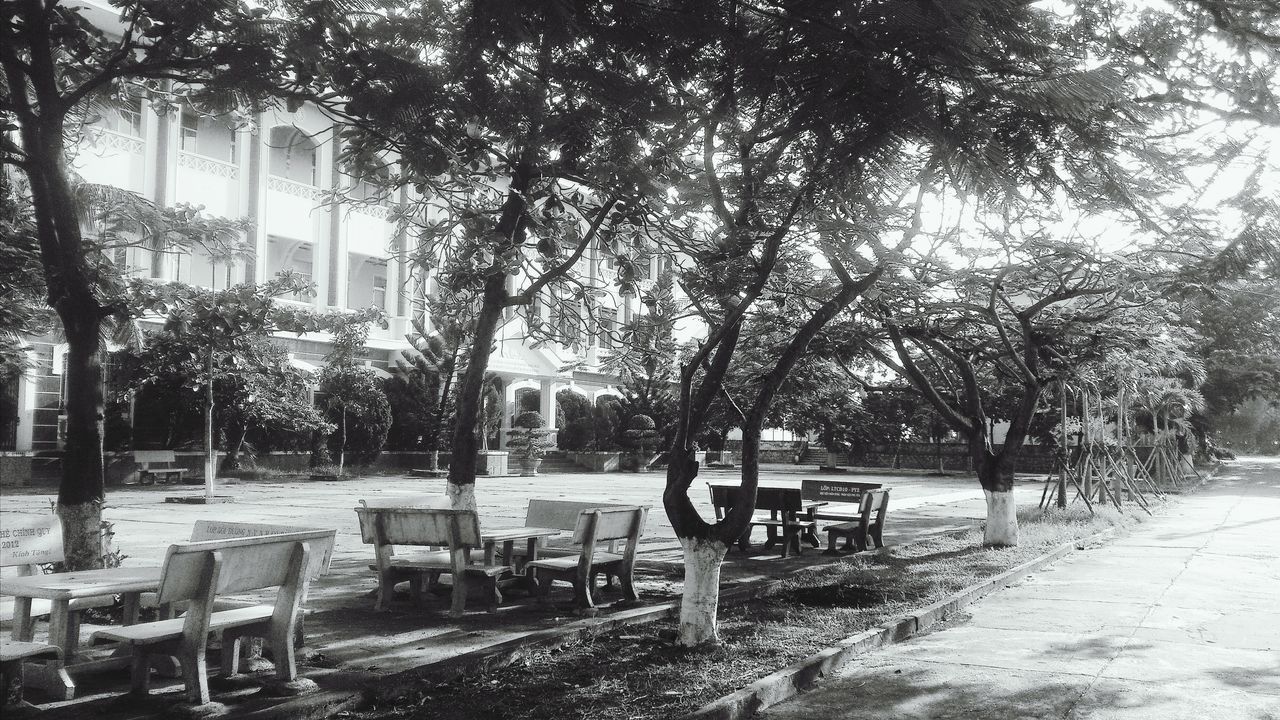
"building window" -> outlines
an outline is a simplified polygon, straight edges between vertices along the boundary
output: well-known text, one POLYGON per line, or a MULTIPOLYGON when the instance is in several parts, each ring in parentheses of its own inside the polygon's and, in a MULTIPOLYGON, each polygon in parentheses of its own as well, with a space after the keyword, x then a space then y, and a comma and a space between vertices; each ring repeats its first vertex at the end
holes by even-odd
POLYGON ((386 309, 387 281, 384 262, 382 266, 382 273, 373 276, 372 299, 372 305, 377 308, 386 309))
POLYGON ((112 107, 103 118, 103 122, 106 128, 115 132, 133 137, 141 138, 143 133, 142 128, 142 99, 134 96, 126 99, 119 104, 112 107))
POLYGON ((299 129, 289 126, 279 126, 271 129, 269 137, 269 173, 274 176, 313 186, 318 186, 317 145, 299 129))
MULTIPOLYGON (((312 281, 313 263, 313 251, 311 243, 276 237, 270 237, 268 241, 268 277, 283 271, 288 270, 300 276, 308 282, 312 281)), ((294 300, 306 302, 311 302, 310 292, 304 291, 293 296, 294 300)))
POLYGON ((236 163, 236 131, 219 118, 200 115, 189 107, 182 111, 180 138, 180 148, 183 152, 202 156, 230 163, 236 163))
POLYGON ((387 261, 382 258, 374 258, 357 254, 348 254, 347 307, 351 309, 374 307, 385 310, 387 298, 388 278, 387 261))
POLYGON ((197 152, 198 127, 199 119, 197 115, 191 110, 183 110, 181 120, 181 129, 180 146, 181 150, 191 153, 197 152))
POLYGON ((557 338, 563 345, 571 345, 577 343, 581 337, 582 323, 580 302, 565 300, 557 300, 552 308, 551 327, 557 338))
POLYGON ((614 308, 601 307, 598 311, 599 323, 599 327, 598 344, 600 348, 611 350, 616 348, 616 344, 614 336, 618 329, 618 310, 614 308))

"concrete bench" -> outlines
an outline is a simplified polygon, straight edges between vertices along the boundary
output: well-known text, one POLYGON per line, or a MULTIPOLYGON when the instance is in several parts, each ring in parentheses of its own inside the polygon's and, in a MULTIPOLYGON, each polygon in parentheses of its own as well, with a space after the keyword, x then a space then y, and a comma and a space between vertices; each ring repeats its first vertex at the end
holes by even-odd
POLYGON ((188 469, 171 467, 176 460, 175 453, 171 450, 136 450, 132 453, 134 461, 139 465, 139 484, 149 485, 155 482, 166 483, 172 482, 180 483, 188 469), (163 463, 166 467, 152 467, 152 463, 163 463))
MULTIPOLYGON (((524 525, 528 527, 538 527, 555 528, 571 533, 577 529, 580 516, 583 511, 594 509, 629 508, 638 506, 619 503, 598 501, 587 499, 547 499, 531 498, 528 503, 524 525)), ((539 547, 539 557, 556 557, 577 556, 580 551, 576 548, 550 547, 539 547)), ((525 560, 525 549, 517 547, 514 551, 512 560, 519 571, 525 560)), ((624 539, 610 539, 607 552, 617 554, 621 552, 621 545, 624 539)), ((606 572, 606 586, 612 586, 613 575, 606 572)), ((649 508, 641 505, 647 514, 649 508)))
MULTIPOLYGON (((783 543, 782 557, 787 557, 793 547, 799 555, 802 551, 802 540, 809 539, 817 547, 815 534, 816 523, 813 517, 813 507, 808 507, 796 488, 758 487, 756 493, 755 510, 770 512, 769 517, 755 516, 737 543, 743 551, 751 551, 750 534, 755 527, 765 527, 768 534, 764 549, 769 550, 776 544, 778 532, 781 531, 783 543)), ((723 519, 728 511, 737 504, 741 488, 737 486, 709 484, 712 504, 717 520, 723 519)))
POLYGON ((479 520, 473 511, 428 507, 371 507, 366 503, 356 509, 363 543, 374 545, 378 588, 374 609, 386 609, 398 582, 409 579, 415 597, 421 597, 423 580, 434 585, 442 574, 449 573, 453 582, 450 616, 459 617, 465 612, 467 582, 480 583, 488 603, 488 610, 495 613, 502 598, 498 585, 498 580, 515 574, 512 564, 485 563, 479 520), (396 546, 410 546, 446 549, 419 554, 396 556, 396 546))
POLYGON ((539 587, 539 600, 544 602, 554 581, 559 580, 572 583, 577 611, 581 614, 595 614, 594 588, 596 575, 604 573, 618 577, 625 599, 633 601, 638 599, 633 580, 634 563, 639 539, 642 534, 646 518, 646 508, 632 506, 588 509, 580 511, 576 517, 573 539, 579 548, 576 554, 529 561, 525 570, 534 573, 539 587), (600 551, 600 545, 616 541, 625 542, 621 553, 600 551))
MULTIPOLYGON (((20 577, 43 573, 42 565, 65 560, 60 520, 53 514, 32 515, 8 514, 0 528, 0 567, 12 569, 13 574, 20 577)), ((6 596, 0 602, 0 625, 13 625, 12 634, 15 641, 29 641, 34 633, 34 619, 51 614, 51 601, 38 598, 15 598, 6 596), (26 625, 19 628, 17 618, 25 614, 18 611, 18 603, 26 604, 26 625)), ((25 662, 39 662, 44 665, 40 677, 45 685, 56 693, 60 686, 62 695, 68 700, 73 694, 74 685, 66 674, 61 654, 38 653, 29 657, 25 662)), ((94 597, 73 599, 68 603, 66 635, 78 643, 81 611, 92 608, 111 607, 116 601, 112 594, 94 597)), ((25 647, 31 643, 18 642, 25 647)))
POLYGON ((861 497, 858 516, 853 520, 823 527, 828 536, 828 547, 823 554, 834 555, 838 553, 836 546, 840 537, 845 539, 844 552, 860 552, 870 547, 883 548, 883 533, 890 489, 868 490, 861 497))
POLYGON ((0 639, 0 706, 6 716, 15 711, 28 709, 31 705, 23 700, 24 674, 24 665, 29 661, 47 660, 55 667, 61 667, 63 658, 58 647, 42 643, 26 642, 0 639))
POLYGON ((206 652, 210 635, 222 633, 222 675, 229 676, 237 673, 240 643, 243 638, 265 638, 272 648, 277 677, 286 683, 298 677, 293 637, 310 579, 322 573, 328 560, 324 553, 311 550, 332 542, 335 530, 318 530, 229 539, 180 543, 169 546, 163 567, 158 599, 161 604, 188 602, 184 617, 100 630, 92 635, 95 642, 112 641, 129 645, 132 651, 132 693, 148 695, 152 655, 176 656, 181 666, 187 701, 198 706, 209 703, 206 652), (215 612, 214 605, 220 595, 260 590, 278 587, 275 602, 215 612))
POLYGON ((803 479, 801 485, 801 495, 804 500, 828 503, 816 509, 814 517, 819 520, 836 520, 847 521, 858 520, 861 516, 860 504, 863 496, 867 491, 883 489, 883 484, 840 480, 814 479, 803 479))

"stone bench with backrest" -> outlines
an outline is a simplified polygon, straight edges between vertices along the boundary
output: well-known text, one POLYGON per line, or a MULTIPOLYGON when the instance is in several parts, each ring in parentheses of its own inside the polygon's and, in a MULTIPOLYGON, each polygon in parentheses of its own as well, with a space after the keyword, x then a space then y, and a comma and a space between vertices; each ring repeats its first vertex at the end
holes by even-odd
POLYGON ((845 539, 844 552, 862 552, 870 547, 883 548, 883 531, 886 517, 890 488, 878 490, 868 490, 861 496, 858 514, 854 520, 826 526, 822 529, 828 534, 828 547, 824 554, 832 555, 837 554, 837 541, 841 538, 845 539))
MULTIPOLYGON (((583 511, 592 509, 629 508, 637 506, 621 503, 596 501, 588 499, 547 499, 531 498, 528 503, 524 525, 528 527, 542 527, 559 529, 570 533, 577 529, 580 515, 583 511)), ((552 547, 538 547, 539 558, 577 556, 580 551, 576 548, 552 547)), ((512 561, 519 570, 524 564, 526 557, 526 548, 514 548, 512 561)), ((609 540, 607 552, 617 554, 621 552, 624 539, 609 540)), ((612 586, 613 575, 606 572, 606 586, 612 586)), ((642 506, 647 512, 648 506, 642 506)))
MULTIPOLYGON (((765 527, 770 534, 765 549, 772 547, 777 531, 781 530, 783 542, 782 556, 787 557, 793 546, 798 553, 802 552, 801 533, 814 530, 816 523, 812 519, 797 516, 804 504, 800 493, 793 488, 759 487, 756 492, 755 510, 770 512, 770 517, 755 516, 739 540, 739 548, 747 552, 751 549, 750 534, 755 527, 765 527)), ((742 492, 740 486, 714 485, 708 483, 712 504, 717 520, 723 519, 728 511, 737 504, 737 497, 742 492)))
POLYGON ((577 611, 583 614, 595 614, 595 577, 601 574, 609 574, 618 577, 625 600, 632 601, 639 599, 634 587, 634 565, 639 539, 643 533, 647 511, 645 507, 631 506, 587 509, 579 511, 575 520, 573 540, 580 548, 572 555, 537 559, 526 564, 527 571, 534 573, 538 583, 540 601, 545 601, 553 582, 558 580, 572 583, 577 611), (624 543, 620 553, 602 550, 603 545, 618 542, 624 543))
POLYGON ((465 611, 467 583, 478 583, 484 592, 489 612, 496 612, 502 597, 498 584, 500 579, 514 576, 514 567, 508 563, 485 563, 479 520, 474 511, 434 507, 387 507, 365 503, 356 509, 363 543, 375 546, 375 562, 372 567, 379 575, 375 609, 386 609, 393 595, 395 584, 409 578, 415 599, 421 599, 424 579, 430 585, 436 584, 442 574, 449 574, 453 585, 450 615, 459 618, 465 611), (425 552, 396 554, 398 546, 445 549, 425 552))
POLYGON ((24 674, 25 663, 46 660, 56 666, 60 666, 63 659, 60 650, 57 646, 39 643, 0 639, 0 706, 7 718, 13 711, 29 709, 30 704, 23 700, 24 674))
MULTIPOLYGON (((39 515, 9 514, 0 527, 0 567, 19 577, 42 573, 41 565, 65 561, 60 519, 54 514, 39 515)), ((15 640, 30 640, 34 631, 34 619, 51 613, 51 601, 42 599, 5 597, 0 603, 0 624, 14 624, 20 615, 19 604, 25 604, 29 626, 13 627, 12 634, 15 640)), ((44 675, 50 676, 50 687, 74 687, 66 675, 61 655, 42 652, 15 659, 13 663, 39 662, 44 675)), ((115 596, 108 595, 70 600, 67 633, 74 638, 79 636, 80 611, 91 608, 110 607, 115 603, 115 596)), ((32 642, 18 642, 9 652, 32 650, 32 642)), ((20 666, 14 672, 22 671, 20 666)))
MULTIPOLYGON (((195 542, 244 538, 319 530, 314 528, 268 524, 210 520, 198 520, 194 523, 189 540, 195 542)), ((316 567, 327 569, 331 563, 337 530, 327 530, 331 534, 329 540, 312 544, 311 551, 323 555, 322 560, 316 567)), ((140 605, 144 607, 158 607, 160 619, 173 619, 181 608, 175 608, 170 604, 159 604, 156 593, 143 593, 140 605)), ((256 605, 255 601, 221 596, 215 600, 214 611, 235 609, 256 605)), ((305 617, 309 612, 305 607, 298 620, 295 635, 295 645, 301 647, 303 643, 305 617)))
POLYGON ((849 521, 858 520, 861 516, 860 506, 863 495, 868 491, 882 489, 884 484, 839 480, 815 479, 803 479, 801 483, 801 495, 804 500, 824 502, 828 504, 817 508, 814 517, 819 520, 830 520, 849 521))
POLYGON ((171 482, 180 484, 187 469, 172 466, 177 461, 173 450, 136 450, 132 453, 134 461, 139 465, 138 474, 138 484, 149 485, 157 481, 162 484, 171 482), (159 462, 165 467, 152 467, 159 462))
POLYGON ((180 660, 187 701, 197 706, 209 703, 206 651, 211 634, 222 633, 222 675, 227 676, 237 673, 240 640, 247 637, 265 638, 272 649, 277 678, 288 683, 298 678, 293 638, 310 579, 324 573, 329 556, 322 548, 332 546, 335 530, 317 530, 221 540, 171 544, 166 554, 158 594, 159 603, 187 603, 184 617, 95 631, 94 642, 120 642, 132 648, 132 693, 148 694, 151 661, 154 655, 173 656, 180 660), (276 588, 275 602, 225 610, 214 610, 218 596, 276 588))

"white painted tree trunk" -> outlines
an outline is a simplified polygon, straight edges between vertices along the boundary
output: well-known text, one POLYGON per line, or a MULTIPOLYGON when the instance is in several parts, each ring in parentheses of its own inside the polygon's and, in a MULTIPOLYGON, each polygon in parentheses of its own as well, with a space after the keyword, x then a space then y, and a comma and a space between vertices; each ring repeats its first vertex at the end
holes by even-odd
POLYGON ((727 546, 718 541, 697 539, 679 538, 684 554, 685 575, 677 643, 685 647, 696 647, 718 643, 717 618, 721 564, 727 552, 727 546))
POLYGON ((446 483, 446 494, 450 501, 450 506, 456 510, 464 510, 477 511, 477 506, 475 496, 475 487, 474 483, 470 483, 463 485, 457 485, 453 483, 446 483))
POLYGON ((1016 505, 1012 491, 996 492, 984 489, 987 511, 984 540, 984 545, 1000 547, 1007 546, 1016 546, 1018 542, 1018 524, 1016 512, 1016 505))

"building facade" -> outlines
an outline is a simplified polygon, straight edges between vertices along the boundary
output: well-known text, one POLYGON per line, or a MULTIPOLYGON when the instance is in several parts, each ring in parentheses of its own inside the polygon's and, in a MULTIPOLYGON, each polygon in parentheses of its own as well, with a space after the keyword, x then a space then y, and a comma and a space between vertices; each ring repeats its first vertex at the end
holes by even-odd
MULTIPOLYGON (((242 282, 262 282, 286 269, 312 279, 316 295, 282 300, 322 311, 379 307, 386 313, 390 327, 371 329, 366 363, 381 374, 393 369, 416 319, 432 327, 426 301, 433 279, 429 271, 415 271, 407 258, 418 240, 393 222, 398 205, 414 201, 408 189, 387 190, 345 174, 338 160, 342 151, 335 126, 318 108, 305 106, 293 112, 272 110, 247 119, 203 114, 191 108, 159 115, 141 98, 122 106, 87 126, 70 164, 86 181, 119 187, 139 194, 162 206, 199 205, 207 215, 251 221, 247 257, 225 262, 197 247, 182 252, 138 246, 119 249, 113 259, 126 275, 220 289, 242 282)), ((615 330, 641 309, 636 298, 614 294, 602 300, 598 309, 608 320, 599 324, 601 330, 570 344, 532 344, 520 314, 507 312, 489 368, 500 378, 507 411, 502 414, 502 427, 508 428, 523 393, 538 390, 542 415, 554 424, 556 394, 567 389, 593 402, 603 395, 618 394, 618 379, 601 371, 601 362, 614 350, 615 330)), ((29 341, 33 370, 0 388, 0 451, 34 452, 56 450, 61 445, 62 367, 65 348, 52 336, 29 341)), ((325 334, 279 338, 296 366, 318 370, 329 347, 325 334)), ((563 325, 570 335, 583 323, 564 322, 566 313, 582 315, 585 308, 544 303, 537 306, 545 322, 563 325)), ((583 259, 582 274, 608 287, 613 264, 594 250, 583 259)))

